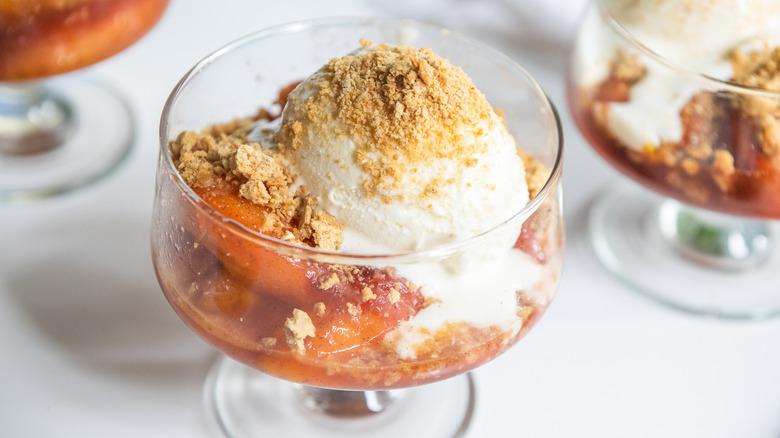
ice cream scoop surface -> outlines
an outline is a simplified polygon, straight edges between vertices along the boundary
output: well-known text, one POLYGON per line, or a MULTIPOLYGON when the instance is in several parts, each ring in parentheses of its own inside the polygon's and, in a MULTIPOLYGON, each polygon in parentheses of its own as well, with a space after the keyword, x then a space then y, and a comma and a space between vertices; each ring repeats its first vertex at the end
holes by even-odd
MULTIPOLYGON (((529 199, 524 166, 515 142, 499 117, 465 73, 428 49, 384 45, 370 46, 370 42, 362 41, 363 48, 347 56, 333 59, 291 92, 284 110, 277 141, 310 192, 318 197, 323 208, 343 222, 346 231, 355 230, 387 248, 399 251, 419 249, 478 234, 504 222, 522 209, 529 199)), ((370 248, 349 246, 351 239, 345 238, 343 251, 374 252, 370 248)))

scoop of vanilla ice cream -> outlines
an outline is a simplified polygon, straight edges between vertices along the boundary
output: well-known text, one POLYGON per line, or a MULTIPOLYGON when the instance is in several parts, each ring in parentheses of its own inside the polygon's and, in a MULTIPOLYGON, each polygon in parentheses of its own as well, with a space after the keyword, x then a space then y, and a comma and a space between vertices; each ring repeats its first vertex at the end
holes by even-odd
POLYGON ((419 249, 476 235, 504 222, 524 207, 529 200, 524 164, 518 153, 517 145, 500 118, 465 73, 428 49, 383 45, 370 47, 370 43, 363 41, 365 47, 349 55, 332 60, 298 86, 290 95, 284 110, 277 141, 310 192, 319 198, 321 206, 345 225, 343 251, 366 253, 386 250, 403 251, 419 249), (354 234, 363 238, 350 238, 354 234))

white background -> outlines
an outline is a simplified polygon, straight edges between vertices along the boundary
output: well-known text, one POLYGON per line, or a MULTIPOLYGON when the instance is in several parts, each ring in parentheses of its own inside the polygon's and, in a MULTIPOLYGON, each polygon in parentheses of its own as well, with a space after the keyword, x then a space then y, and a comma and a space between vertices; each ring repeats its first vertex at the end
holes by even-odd
POLYGON ((216 354, 181 323, 164 300, 154 277, 149 254, 148 233, 152 203, 159 114, 168 93, 179 79, 199 58, 237 37, 263 27, 316 16, 353 15, 397 15, 447 26, 492 44, 524 65, 541 83, 562 112, 567 138, 565 185, 568 242, 566 268, 557 298, 535 330, 512 350, 475 372, 478 394, 477 413, 469 437, 780 437, 780 321, 726 322, 680 314, 634 294, 605 273, 593 257, 583 235, 583 215, 591 199, 608 185, 624 181, 588 148, 571 121, 565 103, 563 77, 569 45, 583 2, 568 0, 540 2, 525 0, 377 1, 310 1, 175 0, 162 21, 146 38, 125 52, 80 73, 102 77, 126 94, 137 116, 137 143, 128 161, 110 178, 68 197, 30 205, 0 206, 0 437, 219 437, 217 430, 202 405, 202 383, 216 354))

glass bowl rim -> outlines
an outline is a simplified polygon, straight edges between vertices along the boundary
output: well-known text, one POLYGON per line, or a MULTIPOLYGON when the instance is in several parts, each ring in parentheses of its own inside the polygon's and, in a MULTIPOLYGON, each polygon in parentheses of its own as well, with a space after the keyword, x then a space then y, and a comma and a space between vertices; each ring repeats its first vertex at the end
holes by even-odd
POLYGON ((289 256, 324 262, 348 264, 401 263, 448 258, 492 236, 516 221, 524 221, 536 211, 546 199, 551 196, 560 183, 564 157, 564 135, 561 118, 553 102, 529 72, 512 59, 492 47, 456 32, 441 27, 412 20, 381 17, 332 17, 301 20, 262 29, 240 37, 211 52, 189 69, 176 85, 166 100, 161 114, 159 130, 159 165, 163 166, 181 193, 197 208, 212 220, 221 222, 220 226, 247 239, 253 240, 266 248, 271 248, 289 256), (525 79, 541 100, 545 102, 555 124, 557 140, 556 156, 549 176, 541 190, 522 209, 492 228, 467 238, 417 250, 392 252, 380 254, 370 253, 349 253, 302 246, 264 235, 247 227, 239 222, 225 216, 209 205, 186 184, 173 164, 167 141, 168 116, 174 105, 188 83, 212 63, 233 50, 263 38, 275 35, 294 33, 317 27, 329 27, 372 23, 391 23, 397 26, 410 26, 438 32, 468 44, 513 70, 525 79))
POLYGON ((599 12, 613 30, 624 39, 641 52, 661 64, 671 69, 700 81, 710 84, 711 86, 741 94, 747 94, 764 97, 773 98, 780 98, 780 91, 774 91, 763 88, 750 86, 741 84, 728 80, 720 79, 700 72, 695 69, 687 67, 668 58, 646 45, 628 29, 622 25, 618 19, 613 16, 607 3, 610 0, 594 0, 598 4, 599 12))

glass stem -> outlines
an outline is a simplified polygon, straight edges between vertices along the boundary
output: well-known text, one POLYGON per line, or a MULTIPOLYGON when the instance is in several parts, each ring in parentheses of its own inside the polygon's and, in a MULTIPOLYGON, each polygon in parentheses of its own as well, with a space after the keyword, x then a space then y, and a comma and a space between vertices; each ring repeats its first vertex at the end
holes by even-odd
POLYGON ((755 267, 768 258, 773 243, 770 228, 765 221, 726 215, 688 206, 673 200, 666 200, 660 206, 658 213, 659 228, 662 236, 684 256, 696 262, 715 269, 738 271, 755 267))
POLYGON ((393 407, 405 394, 405 390, 361 391, 350 391, 329 389, 300 385, 298 393, 304 406, 311 411, 334 417, 365 417, 384 412, 393 407))
POLYGON ((0 154, 13 155, 26 155, 40 153, 54 149, 64 143, 73 126, 74 120, 72 112, 66 103, 48 93, 40 82, 27 82, 15 84, 0 84, 0 154))

